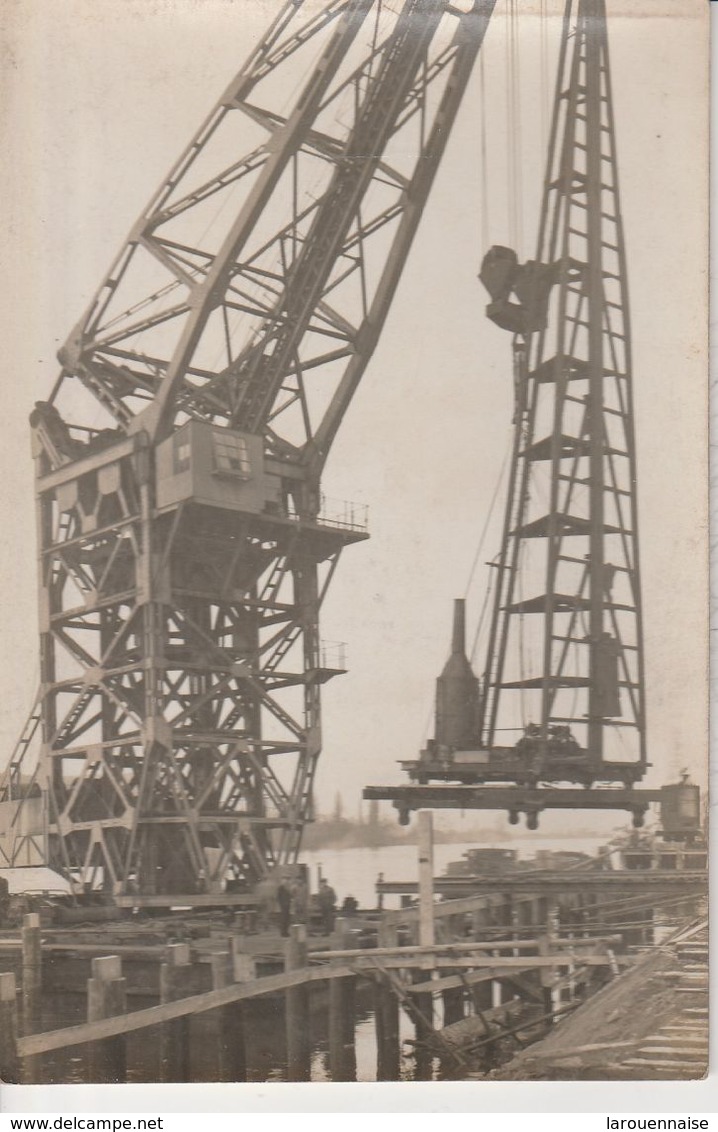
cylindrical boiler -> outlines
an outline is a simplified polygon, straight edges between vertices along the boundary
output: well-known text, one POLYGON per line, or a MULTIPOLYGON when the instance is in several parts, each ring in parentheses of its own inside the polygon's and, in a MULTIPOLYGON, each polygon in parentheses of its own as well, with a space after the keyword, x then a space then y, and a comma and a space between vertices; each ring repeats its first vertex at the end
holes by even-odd
POLYGON ((454 603, 454 614, 451 653, 441 674, 437 680, 436 697, 435 738, 438 746, 451 751, 462 749, 475 749, 478 743, 478 717, 479 683, 466 656, 465 635, 465 601, 458 598, 454 603))

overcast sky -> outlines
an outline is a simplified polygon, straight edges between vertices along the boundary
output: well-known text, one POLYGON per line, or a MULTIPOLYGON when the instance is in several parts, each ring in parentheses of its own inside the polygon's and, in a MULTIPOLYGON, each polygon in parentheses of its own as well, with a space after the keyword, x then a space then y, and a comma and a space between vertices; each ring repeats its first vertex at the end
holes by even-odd
MULTIPOLYGON (((509 437, 512 403, 509 337, 484 319, 485 294, 476 278, 483 252, 482 228, 491 242, 508 242, 503 6, 501 0, 485 46, 488 200, 482 204, 480 81, 474 75, 384 334, 337 440, 327 469, 325 494, 368 503, 372 541, 346 551, 325 607, 322 637, 347 642, 350 672, 325 691, 325 749, 318 782, 318 804, 328 809, 340 785, 348 812, 356 809, 363 784, 400 781, 396 759, 414 757, 425 738, 435 679, 448 649, 452 598, 462 595, 509 437)), ((0 394, 4 426, 0 465, 4 534, 0 547, 0 624, 6 668, 0 715, 0 741, 9 749, 31 704, 37 679, 35 537, 28 417, 34 400, 46 397, 57 373, 55 352, 85 308, 133 221, 279 6, 274 0, 56 0, 6 0, 0 11, 4 237, 2 249, 4 373, 0 394)), ((652 783, 669 780, 686 764, 702 779, 706 763, 707 129, 707 5, 701 0, 615 0, 609 7, 618 150, 632 302, 648 686, 649 758, 655 765, 652 783)), ((541 72, 536 2, 521 5, 524 255, 532 253, 542 178, 541 72)), ((482 568, 469 595, 469 630, 475 621, 487 578, 482 568)), ((498 511, 481 561, 498 550, 498 511)), ((560 22, 548 25, 549 64, 555 57, 560 22)))

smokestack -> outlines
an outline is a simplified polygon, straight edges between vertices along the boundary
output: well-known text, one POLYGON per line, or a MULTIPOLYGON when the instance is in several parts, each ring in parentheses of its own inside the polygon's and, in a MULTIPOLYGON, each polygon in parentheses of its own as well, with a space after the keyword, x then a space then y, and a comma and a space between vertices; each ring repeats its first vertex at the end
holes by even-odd
POLYGON ((455 599, 454 604, 452 643, 451 651, 453 655, 459 655, 464 656, 466 651, 465 634, 465 599, 455 599))

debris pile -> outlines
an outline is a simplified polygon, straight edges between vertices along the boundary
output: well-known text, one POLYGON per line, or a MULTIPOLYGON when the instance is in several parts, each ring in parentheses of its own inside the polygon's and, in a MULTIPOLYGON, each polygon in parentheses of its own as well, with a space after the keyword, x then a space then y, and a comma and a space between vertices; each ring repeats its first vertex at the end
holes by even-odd
POLYGON ((708 1014, 707 1007, 707 922, 703 921, 691 925, 637 960, 636 964, 605 987, 540 1041, 488 1075, 493 1080, 540 1080, 653 1079, 697 1079, 707 1071, 708 1014))

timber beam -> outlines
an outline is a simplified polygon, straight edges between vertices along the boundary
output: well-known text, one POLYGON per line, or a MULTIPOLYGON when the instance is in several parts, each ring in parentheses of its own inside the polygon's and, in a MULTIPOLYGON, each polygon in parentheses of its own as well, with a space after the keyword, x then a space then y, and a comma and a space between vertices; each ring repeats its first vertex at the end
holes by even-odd
MULTIPOLYGON (((548 873, 538 870, 522 871, 495 874, 467 875, 434 878, 434 891, 441 896, 448 896, 468 889, 484 894, 488 892, 521 892, 535 894, 555 892, 564 893, 570 892, 633 891, 644 894, 648 888, 653 892, 677 889, 689 899, 706 891, 706 871, 648 870, 588 871, 572 873, 569 869, 548 873)), ((377 892, 384 895, 417 895, 418 881, 383 881, 376 884, 377 892)), ((452 901, 452 906, 460 901, 452 901)))
POLYGON ((634 825, 640 828, 650 804, 660 802, 662 794, 660 789, 606 788, 581 789, 575 788, 500 786, 435 785, 367 786, 363 792, 364 799, 391 801, 398 812, 400 824, 407 824, 412 811, 423 809, 502 810, 508 811, 512 824, 517 824, 520 813, 525 813, 530 828, 535 828, 539 814, 548 809, 569 810, 622 810, 632 814, 634 825))

